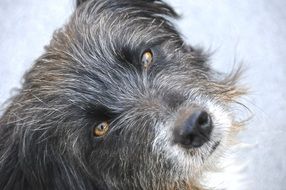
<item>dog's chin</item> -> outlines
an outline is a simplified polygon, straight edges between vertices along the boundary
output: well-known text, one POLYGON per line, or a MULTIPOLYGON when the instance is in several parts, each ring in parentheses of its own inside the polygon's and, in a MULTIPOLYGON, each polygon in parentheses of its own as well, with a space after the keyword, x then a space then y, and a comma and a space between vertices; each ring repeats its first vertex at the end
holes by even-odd
POLYGON ((194 148, 188 148, 176 145, 171 147, 168 152, 165 152, 164 156, 171 165, 173 166, 171 172, 174 179, 173 180, 185 179, 190 181, 197 180, 197 177, 201 175, 203 171, 207 170, 211 168, 213 163, 211 163, 213 159, 216 159, 222 145, 221 141, 209 141, 200 147, 194 148))
POLYGON ((203 145, 200 147, 185 149, 187 148, 182 148, 185 150, 182 150, 188 152, 189 159, 198 159, 198 158, 203 162, 204 162, 210 157, 214 154, 219 147, 221 143, 221 141, 215 141, 211 142, 208 142, 203 145))

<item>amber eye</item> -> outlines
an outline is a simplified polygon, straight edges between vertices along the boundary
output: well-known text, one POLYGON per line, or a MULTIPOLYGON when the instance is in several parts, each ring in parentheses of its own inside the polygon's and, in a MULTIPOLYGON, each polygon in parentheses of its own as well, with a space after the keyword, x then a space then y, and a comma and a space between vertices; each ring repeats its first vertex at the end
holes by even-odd
POLYGON ((106 122, 103 122, 94 127, 94 135, 95 137, 99 137, 103 136, 108 132, 109 128, 109 123, 105 121, 106 122))
POLYGON ((150 67, 153 63, 153 55, 151 51, 152 50, 148 50, 144 52, 142 56, 141 62, 142 62, 144 69, 146 69, 150 68, 150 67))

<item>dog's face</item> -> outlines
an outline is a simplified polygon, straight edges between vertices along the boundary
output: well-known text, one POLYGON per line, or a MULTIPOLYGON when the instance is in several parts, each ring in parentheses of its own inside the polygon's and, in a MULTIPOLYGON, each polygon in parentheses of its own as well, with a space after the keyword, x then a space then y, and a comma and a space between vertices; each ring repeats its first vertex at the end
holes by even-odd
MULTIPOLYGON (((169 20, 177 16, 169 6, 161 2, 137 0, 97 0, 99 1, 78 2, 78 7, 70 22, 62 29, 56 32, 47 52, 39 59, 31 71, 26 75, 23 90, 7 113, 21 110, 18 116, 24 119, 28 116, 32 119, 16 126, 18 130, 24 126, 26 131, 23 141, 23 153, 33 152, 39 155, 39 163, 33 163, 38 167, 45 160, 52 165, 60 164, 68 170, 70 166, 82 172, 67 172, 67 176, 79 181, 80 176, 87 175, 92 184, 100 189, 186 189, 196 182, 196 177, 227 148, 232 134, 235 129, 230 105, 241 92, 235 86, 235 76, 231 77, 222 76, 209 66, 207 57, 200 51, 186 44, 169 20)), ((71 180, 70 184, 77 183, 71 180)))

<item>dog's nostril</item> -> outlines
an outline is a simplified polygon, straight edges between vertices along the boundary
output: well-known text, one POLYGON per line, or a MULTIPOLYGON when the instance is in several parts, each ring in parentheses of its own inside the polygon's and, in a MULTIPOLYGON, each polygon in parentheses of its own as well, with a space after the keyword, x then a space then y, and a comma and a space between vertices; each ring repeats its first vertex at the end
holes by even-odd
POLYGON ((200 113, 199 114, 197 120, 197 124, 200 125, 204 125, 208 123, 209 121, 209 116, 207 112, 203 111, 200 113))
POLYGON ((191 114, 181 126, 177 126, 174 132, 174 136, 175 142, 185 146, 189 148, 191 147, 195 148, 201 146, 210 139, 211 132, 213 127, 212 125, 212 121, 210 115, 205 111, 201 110, 197 110, 191 113, 191 114))

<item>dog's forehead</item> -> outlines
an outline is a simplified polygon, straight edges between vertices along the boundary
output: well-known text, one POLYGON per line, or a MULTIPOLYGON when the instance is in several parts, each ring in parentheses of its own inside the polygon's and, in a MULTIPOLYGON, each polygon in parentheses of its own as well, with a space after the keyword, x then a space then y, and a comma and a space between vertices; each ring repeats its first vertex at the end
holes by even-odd
POLYGON ((89 1, 78 7, 69 24, 62 30, 56 33, 52 42, 51 53, 60 51, 64 51, 66 67, 71 71, 68 76, 72 77, 70 85, 72 89, 75 85, 75 81, 78 85, 76 89, 82 89, 80 94, 87 94, 88 98, 82 99, 80 96, 78 102, 92 102, 92 104, 100 104, 113 109, 117 109, 130 105, 130 102, 137 102, 137 100, 157 96, 159 87, 161 87, 160 95, 170 88, 180 85, 190 73, 193 66, 189 63, 194 60, 187 50, 184 50, 185 45, 179 34, 171 22, 166 19, 167 16, 171 16, 173 11, 167 4, 135 0, 135 1, 128 0, 116 1, 111 0, 103 1, 98 1, 89 1), (147 83, 141 62, 142 53, 150 48, 153 50, 154 62, 152 69, 149 70, 147 83), (120 105, 113 103, 118 101, 120 105))
POLYGON ((177 13, 173 10, 174 9, 164 2, 157 0, 89 0, 82 4, 78 9, 81 12, 85 11, 86 13, 91 14, 100 14, 101 12, 108 11, 115 12, 113 13, 127 12, 131 14, 135 12, 139 13, 142 15, 146 15, 159 14, 168 16, 173 17, 178 17, 177 13))
POLYGON ((163 2, 135 0, 122 0, 118 1, 110 0, 101 0, 97 1, 90 1, 79 7, 74 15, 73 24, 79 25, 79 28, 90 28, 95 35, 102 35, 100 40, 106 39, 110 40, 110 35, 114 39, 118 38, 123 39, 127 36, 129 38, 124 40, 128 41, 135 40, 135 41, 147 39, 147 40, 151 40, 157 36, 167 35, 172 36, 176 35, 177 33, 172 24, 168 20, 167 18, 176 17, 176 14, 172 8, 163 2))
POLYGON ((176 49, 182 46, 183 42, 179 34, 171 22, 166 17, 176 17, 176 14, 171 7, 164 3, 160 2, 136 0, 135 1, 127 0, 113 1, 115 0, 100 0, 98 1, 88 1, 78 8, 71 20, 70 24, 72 32, 76 34, 70 37, 77 37, 76 47, 83 48, 85 52, 90 52, 90 55, 98 59, 103 59, 102 62, 112 63, 115 56, 124 53, 134 54, 134 51, 130 53, 130 50, 135 50, 135 54, 156 45, 166 42, 175 49, 176 49), (83 43, 82 47, 78 46, 83 43))

